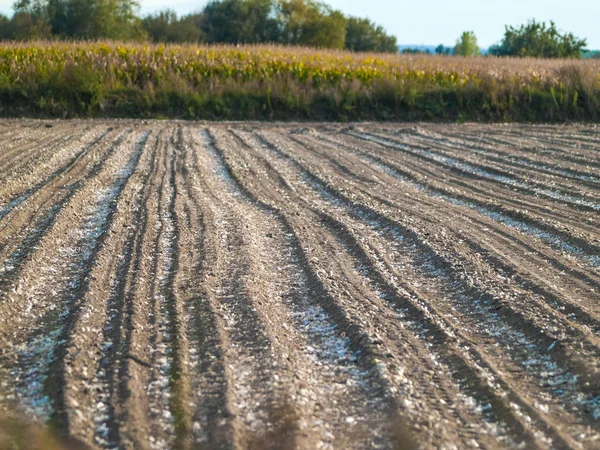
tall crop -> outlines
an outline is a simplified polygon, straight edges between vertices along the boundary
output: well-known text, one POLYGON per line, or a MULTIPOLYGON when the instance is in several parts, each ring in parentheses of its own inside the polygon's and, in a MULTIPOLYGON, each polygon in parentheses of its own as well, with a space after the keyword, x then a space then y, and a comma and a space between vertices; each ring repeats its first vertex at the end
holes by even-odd
POLYGON ((117 116, 234 119, 320 119, 341 120, 364 119, 511 120, 535 120, 596 119, 600 89, 600 62, 522 59, 474 58, 364 54, 272 46, 231 47, 143 45, 105 42, 95 43, 57 43, 40 42, 5 44, 0 47, 0 104, 2 113, 61 116, 117 116))

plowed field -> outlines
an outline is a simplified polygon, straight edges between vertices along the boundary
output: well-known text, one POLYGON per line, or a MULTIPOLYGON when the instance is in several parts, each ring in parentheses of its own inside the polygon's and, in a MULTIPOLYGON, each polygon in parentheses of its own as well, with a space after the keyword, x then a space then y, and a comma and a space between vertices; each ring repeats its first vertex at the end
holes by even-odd
POLYGON ((592 126, 454 125, 280 125, 113 121, 42 122, 13 120, 0 123, 0 398, 6 415, 49 424, 57 433, 90 448, 159 449, 175 448, 246 449, 479 448, 600 448, 600 132, 592 126))

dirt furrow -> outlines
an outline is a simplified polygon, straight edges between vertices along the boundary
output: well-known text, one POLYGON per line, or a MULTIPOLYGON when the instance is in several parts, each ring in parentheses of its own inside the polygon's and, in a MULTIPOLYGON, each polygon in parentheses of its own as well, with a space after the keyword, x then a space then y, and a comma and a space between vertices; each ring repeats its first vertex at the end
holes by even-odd
MULTIPOLYGON (((264 295, 264 286, 252 286, 253 298, 257 298, 257 309, 271 336, 277 337, 272 342, 281 372, 280 383, 292 385, 293 389, 284 394, 285 401, 294 413, 288 420, 292 420, 292 431, 296 438, 296 445, 303 448, 364 445, 368 442, 381 442, 383 432, 389 433, 390 411, 386 411, 386 401, 378 407, 375 394, 364 390, 372 381, 361 374, 356 362, 356 344, 352 345, 354 333, 350 334, 349 339, 344 337, 344 332, 338 332, 336 325, 341 323, 343 330, 352 330, 334 306, 322 303, 331 295, 323 288, 318 277, 305 266, 306 256, 299 247, 294 233, 287 221, 266 204, 259 203, 260 207, 253 215, 260 211, 263 219, 252 223, 270 223, 270 233, 264 234, 247 226, 256 236, 252 239, 262 244, 253 254, 252 266, 256 271, 260 266, 260 277, 268 277, 265 267, 271 265, 280 258, 287 261, 287 268, 275 265, 268 286, 288 301, 274 302, 264 295), (293 290, 286 296, 280 278, 299 263, 300 267, 288 274, 293 290), (365 397, 365 403, 347 404, 349 396, 365 397), (300 350, 294 342, 294 336, 305 342, 300 350), (280 323, 275 317, 287 318, 288 322, 280 323), (318 388, 325 380, 326 391, 322 391, 318 388), (279 256, 272 263, 274 249, 279 256), (297 376, 304 373, 307 379, 297 376), (313 383, 307 382, 314 377, 313 383)), ((249 191, 237 190, 245 197, 247 206, 255 202, 249 191)), ((259 441, 266 445, 269 441, 268 436, 262 436, 259 441)), ((214 148, 218 155, 222 150, 220 145, 214 148)), ((368 348, 360 346, 367 357, 368 348)), ((230 180, 236 185, 240 181, 236 178, 230 180)), ((227 173, 231 173, 231 167, 227 166, 227 173)))
MULTIPOLYGON (((385 299, 394 305, 393 309, 397 315, 403 318, 410 317, 414 322, 415 332, 420 334, 422 331, 419 324, 424 322, 427 324, 431 324, 431 318, 422 310, 417 307, 412 306, 408 308, 406 304, 413 301, 405 298, 400 298, 396 289, 390 286, 384 281, 382 275, 376 271, 374 272, 369 272, 368 265, 369 259, 359 250, 360 246, 348 231, 342 233, 343 225, 339 222, 335 225, 336 221, 332 219, 328 219, 333 221, 332 227, 336 230, 337 238, 343 240, 346 247, 345 251, 351 252, 352 257, 359 260, 358 267, 358 272, 361 277, 367 277, 374 288, 379 294, 380 299, 385 299)), ((453 356, 450 360, 451 369, 443 369, 445 363, 434 359, 436 368, 444 373, 452 372, 452 370, 456 370, 457 372, 472 371, 465 362, 456 359, 453 356)), ((474 394, 480 397, 478 400, 484 399, 486 405, 490 398, 494 401, 494 395, 486 392, 486 388, 482 386, 474 387, 474 391, 468 393, 469 395, 474 394)), ((503 429, 504 425, 498 426, 498 418, 494 419, 495 410, 486 417, 493 421, 490 425, 491 434, 497 433, 502 438, 503 429), (494 425, 494 420, 497 422, 494 425)), ((391 332, 392 325, 386 323, 386 326, 379 328, 375 334, 378 339, 383 335, 391 332)), ((408 339, 406 337, 403 339, 395 339, 385 343, 391 347, 386 348, 388 351, 395 346, 392 342, 405 341, 408 339)), ((460 407, 461 397, 458 398, 450 396, 451 402, 459 404, 456 406, 460 407)), ((391 354, 400 359, 404 359, 399 352, 391 350, 391 354)), ((405 405, 412 405, 412 402, 405 397, 402 402, 405 405)), ((444 337, 445 333, 442 333, 442 337, 437 336, 437 340, 444 341, 444 337)), ((511 425, 520 428, 518 421, 514 421, 511 425)), ((436 393, 433 398, 439 397, 439 393, 436 393)), ((390 308, 383 303, 385 309, 390 308)), ((461 414, 469 414, 463 410, 461 414)), ((370 321, 374 320, 371 314, 370 321)), ((477 430, 480 434, 483 430, 477 430)), ((414 342, 415 338, 413 335, 412 339, 414 342)), ((441 361, 445 358, 442 355, 441 361)), ((468 398, 473 401, 470 395, 468 398)), ((431 325, 436 328, 435 324, 431 325)), ((381 360, 385 361, 386 357, 381 360)), ((427 388, 420 387, 424 390, 427 388)), ((403 292, 403 296, 407 293, 403 292)), ((505 435, 503 439, 507 439, 505 435)), ((510 416, 510 411, 507 415, 510 416)), ((518 435, 522 436, 522 433, 518 435)))
MULTIPOLYGON (((122 442, 120 425, 129 419, 121 404, 127 399, 126 382, 129 373, 127 363, 129 359, 143 361, 144 357, 138 349, 130 348, 133 330, 133 301, 140 275, 142 240, 146 233, 148 218, 149 197, 152 190, 150 182, 155 175, 159 157, 157 150, 159 131, 148 137, 147 145, 151 150, 143 150, 138 168, 124 188, 116 207, 116 213, 105 241, 90 272, 90 282, 83 303, 82 311, 73 327, 70 344, 65 360, 65 397, 69 406, 74 412, 69 418, 69 428, 72 434, 90 445, 112 448, 122 442)), ((143 323, 138 326, 143 330, 143 323)))
MULTIPOLYGON (((592 129, 583 130, 576 127, 569 129, 565 127, 555 128, 526 127, 525 130, 530 139, 535 140, 541 144, 559 147, 563 153, 586 153, 597 160, 600 156, 599 149, 599 140, 594 138, 597 132, 592 129)), ((516 141, 522 139, 520 126, 513 129, 510 128, 500 135, 504 138, 516 141)), ((494 136, 498 134, 497 130, 492 129, 490 134, 494 136)))
POLYGON ((462 206, 466 206, 520 231, 541 239, 550 245, 575 256, 582 257, 588 264, 595 265, 597 260, 599 237, 591 215, 582 220, 582 212, 577 218, 572 211, 567 210, 563 213, 552 206, 541 203, 539 199, 491 190, 485 186, 481 186, 461 177, 446 173, 442 174, 429 170, 427 163, 396 158, 383 152, 342 142, 341 146, 364 155, 374 164, 381 167, 389 174, 400 180, 413 184, 416 189, 426 191, 431 195, 439 197, 462 206))
POLYGON ((14 392, 23 399, 30 415, 51 420, 65 431, 67 411, 63 395, 64 359, 72 324, 81 309, 81 293, 86 291, 89 280, 87 276, 114 212, 114 203, 138 161, 142 143, 135 144, 129 139, 118 146, 123 150, 110 159, 91 182, 70 201, 17 278, 12 284, 7 301, 3 304, 0 314, 6 322, 0 337, 2 341, 9 339, 12 345, 3 345, 4 350, 2 367, 10 371, 13 377, 20 380, 13 388, 14 392))
MULTIPOLYGON (((520 158, 514 162, 505 154, 497 152, 494 148, 485 148, 442 134, 428 132, 427 134, 413 133, 405 137, 403 141, 432 149, 442 155, 470 164, 499 175, 513 177, 533 183, 537 187, 543 187, 551 185, 562 192, 578 195, 593 196, 600 182, 600 177, 596 177, 588 170, 584 172, 574 173, 556 166, 550 167, 525 161, 520 158)), ((381 133, 385 136, 395 138, 396 134, 381 133)))
POLYGON ((600 164, 591 165, 589 158, 579 158, 572 154, 567 154, 563 162, 554 154, 550 156, 548 149, 542 149, 538 147, 526 147, 520 144, 509 143, 482 136, 475 137, 465 133, 448 133, 447 136, 454 139, 461 144, 485 158, 493 155, 494 161, 503 162, 511 166, 518 167, 522 166, 532 170, 540 170, 546 173, 556 175, 570 179, 574 182, 581 182, 585 185, 596 186, 600 183, 600 172, 596 169, 600 168, 600 164))
MULTIPOLYGON (((116 135, 114 142, 108 138, 99 146, 91 145, 84 149, 68 164, 62 168, 53 176, 35 186, 24 195, 19 198, 19 203, 26 203, 12 213, 0 226, 0 256, 3 262, 0 272, 0 289, 9 285, 19 273, 46 234, 52 227, 58 216, 74 195, 82 189, 101 169, 106 161, 115 151, 124 140, 127 134, 116 135), (90 165, 90 160, 96 161, 90 165)), ((0 303, 4 297, 0 291, 0 303)))
MULTIPOLYGON (((52 156, 48 162, 38 157, 23 175, 11 170, 13 177, 7 176, 1 189, 0 196, 7 199, 0 209, 0 221, 4 219, 15 209, 44 187, 65 174, 78 162, 82 160, 96 144, 101 143, 108 132, 87 135, 80 140, 71 140, 63 145, 55 152, 50 149, 44 152, 52 156)), ((3 227, 6 222, 0 222, 3 227)))
MULTIPOLYGON (((476 253, 485 255, 485 259, 492 261, 492 268, 504 270, 504 275, 512 278, 556 309, 561 311, 578 325, 581 324, 585 327, 579 332, 585 335, 589 333, 588 326, 595 334, 598 327, 598 320, 595 312, 596 308, 594 302, 586 299, 587 293, 598 289, 596 277, 584 268, 574 269, 572 258, 561 261, 554 256, 533 247, 522 239, 518 239, 493 225, 489 221, 481 220, 474 216, 472 220, 476 223, 478 228, 493 230, 498 239, 490 245, 484 241, 484 246, 478 245, 471 246, 476 253), (510 248, 516 243, 524 249, 521 255, 513 253, 508 257, 501 253, 508 264, 491 255, 499 253, 501 248, 510 248), (541 272, 540 267, 546 266, 548 262, 557 269, 541 272), (555 284, 547 285, 547 279, 556 280, 562 288, 558 289, 555 284), (565 292, 569 292, 573 298, 563 301, 565 292), (524 276, 528 269, 529 276, 524 276)), ((591 246, 585 243, 586 252, 570 243, 562 241, 559 237, 528 224, 508 219, 502 214, 479 207, 470 200, 458 200, 455 195, 451 197, 436 190, 427 189, 421 184, 415 185, 388 165, 383 165, 382 170, 405 183, 436 198, 440 197, 458 206, 466 206, 493 220, 517 229, 523 233, 542 239, 553 247, 581 259, 591 267, 597 268, 597 254, 589 250, 591 246)), ((438 208, 436 204, 420 197, 417 205, 419 209, 423 204, 429 204, 434 208, 438 208)), ((376 166, 381 166, 381 161, 374 161, 376 166)), ((451 209, 448 213, 450 218, 454 215, 451 209)), ((401 196, 401 203, 406 203, 406 199, 401 196)), ((476 233, 473 239, 481 241, 476 233)))
MULTIPOLYGON (((271 414, 277 403, 282 401, 282 375, 277 358, 273 351, 273 337, 263 322, 257 304, 252 296, 253 269, 249 254, 250 238, 245 229, 246 218, 241 214, 238 198, 240 194, 225 172, 206 137, 201 135, 193 141, 193 147, 204 183, 195 196, 200 203, 202 212, 206 217, 204 232, 206 236, 204 241, 205 265, 211 262, 206 289, 213 309, 218 317, 218 326, 222 335, 225 373, 227 379, 226 404, 230 417, 226 422, 231 428, 232 445, 247 448, 261 429, 272 428, 271 414)), ((206 442, 210 431, 205 428, 205 421, 198 423, 197 438, 206 442)))
POLYGON ((176 446, 183 448, 232 448, 234 440, 234 428, 228 402, 230 397, 230 381, 226 358, 229 337, 219 310, 215 292, 218 288, 215 272, 223 264, 217 251, 219 237, 216 233, 215 223, 219 220, 213 214, 210 190, 204 177, 200 176, 201 170, 212 170, 201 166, 200 161, 204 162, 202 145, 192 140, 181 140, 183 131, 179 130, 175 146, 182 153, 177 172, 177 181, 180 194, 175 199, 179 216, 180 229, 179 240, 180 270, 176 273, 173 285, 173 292, 181 306, 180 320, 181 338, 186 341, 187 357, 180 365, 179 397, 182 405, 177 413, 177 427, 176 446))
MULTIPOLYGON (((586 266, 598 268, 598 252, 593 245, 570 236, 565 241, 560 232, 551 232, 547 229, 540 229, 540 224, 518 221, 504 214, 476 204, 473 199, 432 186, 432 181, 424 179, 417 182, 402 169, 356 150, 352 149, 360 157, 408 186, 417 190, 418 207, 427 204, 436 209, 439 203, 420 196, 420 192, 425 192, 429 196, 442 199, 460 207, 467 207, 493 221, 480 220, 477 215, 469 214, 481 228, 493 229, 503 244, 509 247, 516 243, 524 248, 523 254, 525 261, 510 267, 510 265, 494 263, 493 265, 504 270, 510 275, 531 286, 531 281, 537 279, 538 283, 533 283, 534 289, 552 302, 553 306, 563 310, 566 315, 576 317, 578 321, 593 329, 597 328, 598 321, 594 317, 595 305, 582 299, 565 303, 559 298, 564 294, 554 289, 554 295, 545 288, 547 276, 560 282, 563 287, 569 286, 569 291, 573 293, 578 292, 584 294, 598 288, 596 277, 586 266), (566 259, 551 254, 509 234, 504 230, 496 228, 493 222, 498 222, 542 241, 561 253, 567 255, 566 259), (554 274, 545 274, 543 278, 538 276, 540 266, 549 262, 557 269, 554 274), (529 271, 529 279, 525 280, 517 273, 527 266, 527 259, 532 261, 529 271), (579 269, 573 268, 573 256, 582 263, 579 269), (581 302, 588 305, 583 309, 579 306, 581 302)), ((485 253, 494 253, 494 249, 499 249, 503 246, 496 243, 488 250, 478 247, 485 253)), ((447 212, 451 216, 455 213, 452 209, 447 212)), ((407 198, 401 197, 401 202, 405 203, 407 198)))
POLYGON ((432 151, 427 148, 418 148, 414 145, 404 144, 395 140, 383 138, 375 133, 358 133, 350 131, 349 135, 364 140, 377 143, 385 147, 401 150, 417 156, 426 161, 448 168, 452 171, 461 173, 471 178, 484 180, 493 183, 510 187, 526 194, 542 196, 550 201, 570 206, 585 211, 596 212, 600 210, 600 205, 593 195, 588 196, 555 190, 538 184, 523 180, 509 174, 483 168, 478 165, 472 165, 460 159, 448 157, 432 151))
POLYGON ((342 124, 197 123, 173 121, 96 120, 43 122, 0 120, 0 173, 5 181, 0 190, 0 437, 9 434, 2 417, 42 424, 74 448, 260 450, 264 449, 463 448, 596 448, 600 438, 600 233, 597 226, 600 177, 600 141, 593 126, 342 124))
MULTIPOLYGON (((449 186, 446 179, 442 182, 435 178, 434 173, 423 171, 420 165, 413 167, 403 161, 398 161, 383 152, 377 152, 369 148, 357 146, 331 136, 315 135, 314 137, 328 147, 332 147, 349 151, 357 156, 362 160, 378 168, 389 175, 417 190, 425 192, 430 196, 442 199, 454 204, 467 207, 533 237, 541 239, 550 245, 562 251, 570 253, 583 259, 592 266, 597 266, 597 247, 593 245, 594 237, 589 235, 574 234, 574 230, 570 228, 558 227, 544 218, 548 216, 556 217, 552 210, 543 210, 541 216, 533 215, 533 211, 522 208, 532 206, 528 204, 515 203, 515 207, 511 208, 509 203, 500 204, 497 198, 489 198, 484 191, 465 184, 459 186, 466 189, 456 189, 449 186)), ((512 199, 518 200, 513 194, 512 199)))
MULTIPOLYGON (((530 348, 529 351, 531 351, 530 348)), ((437 269, 436 268, 436 270, 437 270, 437 269)))
MULTIPOLYGON (((422 204, 423 200, 421 199, 416 201, 416 207, 419 208, 422 204)), ((401 203, 397 203, 398 205, 406 203, 406 199, 402 196, 399 198, 401 199, 401 203)), ((546 262, 545 258, 542 260, 538 261, 538 264, 543 264, 546 262)), ((482 227, 484 227, 489 224, 482 223, 478 224, 482 227)), ((500 248, 504 246, 496 244, 495 247, 500 248)), ((530 248, 528 252, 526 253, 531 253, 533 249, 530 248)), ((561 309, 565 309, 565 305, 561 305, 561 309)), ((568 268, 569 272, 570 272, 574 269, 570 268, 568 268)), ((562 283, 570 281, 566 279, 562 283)), ((419 215, 420 213, 417 212, 413 214, 419 215)), ((521 265, 520 270, 523 270, 523 267, 521 265)), ((562 268, 561 270, 567 270, 566 268, 562 268)), ((506 248, 510 247, 511 246, 506 246, 506 248)), ((493 251, 493 247, 492 247, 492 253, 493 251)), ((521 245, 525 245, 524 243, 521 245)), ((425 201, 427 201, 426 198, 425 201)))
POLYGON ((18 173, 20 166, 24 165, 38 154, 40 156, 47 152, 45 150, 53 148, 55 144, 65 140, 65 131, 58 128, 49 133, 47 130, 31 133, 17 128, 16 132, 17 136, 12 139, 8 135, 8 139, 4 140, 0 149, 0 171, 6 172, 8 168, 15 169, 18 173))

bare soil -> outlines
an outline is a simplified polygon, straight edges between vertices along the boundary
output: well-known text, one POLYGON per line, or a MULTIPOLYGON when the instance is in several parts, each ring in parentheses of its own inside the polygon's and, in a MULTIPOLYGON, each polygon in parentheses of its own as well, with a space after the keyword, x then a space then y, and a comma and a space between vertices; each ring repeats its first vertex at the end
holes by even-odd
POLYGON ((54 448, 129 449, 342 449, 463 448, 600 449, 600 133, 594 125, 567 126, 399 124, 251 124, 113 120, 75 121, 1 120, 0 126, 0 448, 43 448, 42 435, 54 448))

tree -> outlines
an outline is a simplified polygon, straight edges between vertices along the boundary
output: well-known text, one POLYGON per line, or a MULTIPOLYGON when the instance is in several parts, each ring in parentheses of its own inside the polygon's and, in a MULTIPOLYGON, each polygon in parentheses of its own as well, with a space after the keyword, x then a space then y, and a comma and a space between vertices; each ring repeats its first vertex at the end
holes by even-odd
POLYGON ((176 12, 170 9, 166 9, 155 14, 146 16, 142 20, 142 25, 151 38, 155 42, 198 42, 202 40, 203 34, 199 28, 195 25, 193 16, 189 16, 178 18, 176 12))
POLYGON ((11 39, 10 32, 10 19, 6 16, 5 15, 0 13, 0 40, 6 40, 11 39))
POLYGON ((431 53, 427 48, 411 47, 407 47, 402 49, 401 53, 403 54, 416 55, 430 55, 431 53))
POLYGON ((42 18, 50 24, 52 34, 65 38, 92 39, 139 39, 143 37, 143 33, 140 22, 136 15, 140 4, 135 0, 19 0, 14 4, 15 14, 23 13, 28 14, 36 21, 42 18))
POLYGON ((311 0, 283 0, 280 5, 279 20, 282 30, 281 42, 287 44, 300 45, 323 48, 343 49, 345 45, 346 33, 346 18, 341 12, 333 9, 326 4, 311 0))
POLYGON ((490 54, 498 56, 529 57, 546 58, 581 58, 582 51, 587 44, 587 40, 577 38, 571 33, 561 33, 556 27, 555 23, 551 21, 548 27, 545 22, 538 23, 534 20, 530 20, 526 25, 522 25, 518 28, 507 26, 503 40, 498 44, 490 47, 490 54))
POLYGON ((470 57, 480 55, 480 49, 477 42, 477 39, 473 31, 465 31, 458 40, 454 48, 454 54, 457 55, 470 57))
POLYGON ((276 17, 276 5, 273 0, 226 0, 220 1, 212 0, 205 7, 201 15, 196 16, 197 24, 205 34, 208 42, 215 43, 256 43, 277 42, 279 38, 279 27, 276 17))
POLYGON ((385 30, 380 26, 373 23, 368 19, 349 17, 346 23, 346 29, 345 48, 354 51, 370 51, 394 53, 398 52, 397 41, 396 37, 391 35, 386 34, 385 30))
POLYGON ((440 55, 450 55, 453 53, 453 49, 451 47, 447 47, 442 44, 441 44, 437 46, 435 50, 435 54, 440 55))
POLYGON ((51 36, 51 25, 42 17, 35 17, 30 14, 22 12, 14 13, 13 18, 9 19, 6 16, 0 15, 0 40, 20 40, 18 41, 41 39, 49 39, 51 36))

